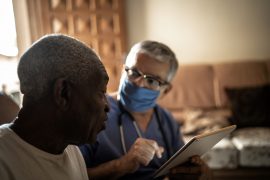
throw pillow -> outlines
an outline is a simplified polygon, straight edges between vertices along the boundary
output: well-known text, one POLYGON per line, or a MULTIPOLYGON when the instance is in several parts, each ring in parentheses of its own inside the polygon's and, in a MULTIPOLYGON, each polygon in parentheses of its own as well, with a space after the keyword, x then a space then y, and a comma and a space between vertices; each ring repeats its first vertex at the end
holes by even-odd
POLYGON ((230 125, 229 121, 228 120, 225 116, 209 112, 207 112, 201 109, 193 108, 187 108, 189 109, 184 109, 183 114, 184 124, 181 128, 181 133, 184 135, 198 135, 210 132, 211 131, 217 130, 230 125))
POLYGON ((231 88, 225 88, 225 91, 227 95, 230 102, 230 105, 232 113, 232 122, 238 126, 238 128, 247 127, 269 127, 270 125, 270 85, 266 85, 258 87, 240 88, 233 89, 231 88))

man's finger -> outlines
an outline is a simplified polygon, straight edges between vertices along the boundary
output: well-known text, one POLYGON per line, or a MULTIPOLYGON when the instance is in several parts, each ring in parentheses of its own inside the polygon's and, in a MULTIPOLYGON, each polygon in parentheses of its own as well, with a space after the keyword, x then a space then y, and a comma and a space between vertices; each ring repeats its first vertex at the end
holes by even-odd
POLYGON ((198 165, 202 165, 202 161, 200 157, 198 156, 194 156, 190 158, 190 162, 195 164, 198 165))
POLYGON ((155 148, 148 143, 147 144, 147 139, 142 138, 138 138, 136 142, 134 144, 134 149, 136 146, 141 148, 142 150, 147 151, 150 153, 151 153, 152 158, 154 156, 156 151, 155 148))
POLYGON ((142 156, 143 156, 149 159, 150 161, 151 159, 152 161, 154 154, 153 150, 151 153, 151 151, 147 150, 142 147, 138 145, 136 146, 134 146, 135 152, 136 152, 142 156))
POLYGON ((152 147, 157 151, 159 150, 159 147, 157 143, 155 143, 157 142, 152 140, 146 139, 145 138, 145 142, 152 147))
POLYGON ((155 153, 158 158, 161 158, 162 156, 161 152, 162 154, 164 152, 164 148, 163 147, 159 147, 157 143, 156 142, 156 141, 151 140, 147 140, 147 138, 145 142, 153 148, 155 149, 155 153))
POLYGON ((159 147, 159 150, 155 152, 157 153, 155 153, 158 158, 161 158, 162 156, 163 151, 164 153, 164 148, 163 147, 159 147))
POLYGON ((162 154, 164 152, 164 148, 160 146, 159 149, 162 154))
POLYGON ((138 163, 144 166, 147 166, 149 163, 150 162, 149 159, 144 156, 143 156, 137 152, 133 152, 135 153, 133 155, 137 163, 138 163))

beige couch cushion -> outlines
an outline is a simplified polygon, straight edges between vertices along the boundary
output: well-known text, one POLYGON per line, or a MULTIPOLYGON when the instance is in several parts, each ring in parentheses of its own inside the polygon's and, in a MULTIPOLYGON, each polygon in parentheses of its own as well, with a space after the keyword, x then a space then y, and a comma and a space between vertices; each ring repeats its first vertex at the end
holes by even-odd
POLYGON ((175 78, 172 83, 173 89, 161 100, 159 102, 162 106, 166 108, 171 110, 175 109, 179 109, 187 107, 213 108, 215 105, 213 89, 213 74, 211 66, 207 65, 180 65, 177 73, 175 78))
POLYGON ((231 88, 244 87, 253 87, 266 84, 269 82, 268 77, 268 72, 265 61, 254 61, 250 62, 246 61, 244 62, 237 62, 233 63, 217 64, 213 65, 214 75, 214 80, 215 98, 217 107, 223 107, 228 106, 228 101, 227 97, 225 93, 225 87, 231 88))
POLYGON ((268 78, 268 83, 270 83, 270 59, 266 60, 265 62, 267 70, 268 78))

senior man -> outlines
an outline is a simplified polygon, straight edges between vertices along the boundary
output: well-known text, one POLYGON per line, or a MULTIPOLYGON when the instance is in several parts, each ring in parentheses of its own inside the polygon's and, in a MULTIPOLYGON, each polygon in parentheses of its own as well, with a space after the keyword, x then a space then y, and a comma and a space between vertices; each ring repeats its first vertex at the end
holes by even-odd
POLYGON ((87 143, 95 143, 98 133, 106 128, 107 113, 111 109, 105 95, 107 85, 109 78, 104 67, 97 54, 90 48, 81 42, 73 38, 62 35, 56 34, 45 36, 32 45, 23 55, 20 59, 18 67, 18 75, 20 82, 21 91, 24 95, 23 102, 23 106, 20 110, 16 119, 11 123, 0 126, 0 179, 7 180, 11 179, 40 180, 84 180, 88 179, 85 163, 81 154, 77 146, 81 146, 87 143))
MULTIPOLYGON (((87 166, 90 179, 150 179, 152 174, 172 156, 176 152, 185 144, 180 136, 179 125, 168 111, 156 104, 157 100, 163 98, 172 88, 171 82, 175 75, 178 67, 178 63, 174 53, 164 44, 152 41, 143 41, 133 46, 127 58, 122 76, 118 93, 118 101, 109 96, 107 97, 111 107, 111 111, 108 115, 107 130, 100 133, 96 142, 91 145, 85 145, 80 148, 85 160, 87 166)), ((190 162, 172 169, 168 176, 172 179, 212 179, 212 174, 209 168, 200 157, 196 156, 190 159, 190 162)))

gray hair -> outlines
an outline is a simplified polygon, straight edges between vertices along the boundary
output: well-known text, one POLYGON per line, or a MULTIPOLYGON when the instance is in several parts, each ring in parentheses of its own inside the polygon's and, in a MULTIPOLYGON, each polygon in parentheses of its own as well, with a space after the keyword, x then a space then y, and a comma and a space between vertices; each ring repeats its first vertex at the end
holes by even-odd
POLYGON ((35 100, 41 99, 46 94, 57 79, 61 78, 65 78, 72 83, 81 83, 88 82, 91 77, 95 72, 96 63, 101 62, 99 56, 89 47, 78 40, 74 38, 67 36, 59 34, 53 34, 51 35, 46 35, 36 42, 21 56, 17 70, 20 83, 21 92, 35 100))
POLYGON ((161 62, 170 62, 170 70, 168 74, 167 75, 167 82, 171 82, 176 74, 178 67, 178 61, 173 51, 167 46, 165 44, 154 41, 143 41, 134 45, 128 55, 126 61, 126 65, 128 66, 132 66, 132 64, 136 58, 137 53, 142 53, 146 54, 151 57, 161 62))

